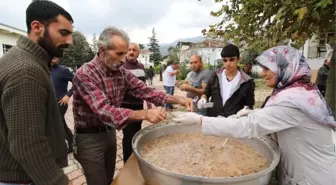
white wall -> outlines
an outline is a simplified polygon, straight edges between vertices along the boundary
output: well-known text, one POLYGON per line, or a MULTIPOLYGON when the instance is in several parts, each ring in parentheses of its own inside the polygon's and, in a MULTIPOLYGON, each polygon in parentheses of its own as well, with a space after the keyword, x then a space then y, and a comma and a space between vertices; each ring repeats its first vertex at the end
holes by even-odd
POLYGON ((143 64, 145 68, 150 68, 148 67, 153 66, 154 68, 154 64, 150 62, 150 54, 145 54, 141 53, 138 58, 139 61, 143 64))
POLYGON ((194 49, 187 50, 184 55, 183 57, 184 59, 189 61, 191 55, 196 54, 200 55, 202 57, 203 63, 207 65, 208 64, 214 65, 217 60, 222 58, 220 54, 222 50, 222 48, 192 48, 194 49))
POLYGON ((0 57, 4 54, 3 51, 2 43, 3 44, 14 45, 12 46, 16 45, 16 41, 19 39, 19 35, 8 33, 2 32, 0 29, 0 57))

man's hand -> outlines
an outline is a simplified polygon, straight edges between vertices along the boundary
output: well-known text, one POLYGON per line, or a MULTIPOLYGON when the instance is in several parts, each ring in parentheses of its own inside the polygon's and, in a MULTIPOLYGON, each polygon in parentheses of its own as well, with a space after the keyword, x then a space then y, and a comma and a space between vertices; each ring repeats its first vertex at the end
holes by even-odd
POLYGON ((178 101, 177 103, 180 105, 185 107, 188 111, 193 112, 193 104, 192 99, 186 97, 180 96, 176 96, 176 97, 178 101))
POLYGON ((150 103, 146 101, 146 105, 147 109, 151 109, 155 107, 154 104, 150 103))
POLYGON ((173 118, 172 119, 174 123, 181 125, 192 125, 201 124, 202 120, 202 116, 198 114, 191 112, 173 112, 172 114, 173 118))
POLYGON ((67 105, 69 101, 70 97, 66 95, 58 102, 60 105, 67 105))
POLYGON ((188 84, 183 84, 179 86, 180 90, 185 91, 190 91, 188 90, 192 87, 188 84))
POLYGON ((158 108, 149 109, 145 111, 145 120, 146 120, 152 123, 157 123, 166 119, 167 115, 165 111, 160 107, 156 107, 158 108))

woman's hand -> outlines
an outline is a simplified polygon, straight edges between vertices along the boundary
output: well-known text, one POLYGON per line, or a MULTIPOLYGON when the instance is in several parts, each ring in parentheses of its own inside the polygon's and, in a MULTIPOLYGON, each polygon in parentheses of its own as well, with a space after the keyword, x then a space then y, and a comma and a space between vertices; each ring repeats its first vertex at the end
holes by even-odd
POLYGON ((176 124, 183 125, 194 125, 201 124, 202 122, 202 116, 193 112, 173 112, 172 114, 173 118, 172 119, 176 124))

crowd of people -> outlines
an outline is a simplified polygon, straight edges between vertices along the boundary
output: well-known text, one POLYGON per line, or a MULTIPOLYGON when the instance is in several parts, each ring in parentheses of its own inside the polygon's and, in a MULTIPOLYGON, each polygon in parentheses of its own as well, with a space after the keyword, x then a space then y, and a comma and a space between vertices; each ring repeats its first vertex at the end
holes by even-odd
POLYGON ((106 27, 101 33, 98 40, 98 53, 91 61, 82 65, 74 74, 66 67, 58 63, 63 54, 64 49, 72 44, 73 18, 65 9, 50 1, 33 1, 26 9, 27 37, 20 37, 16 45, 0 59, 0 185, 67 185, 72 184, 62 169, 68 165, 67 154, 73 152, 75 159, 81 164, 88 185, 110 185, 113 181, 117 149, 116 142, 116 131, 122 130, 124 135, 122 143, 124 163, 132 153, 131 141, 135 133, 141 129, 142 121, 148 121, 154 124, 166 119, 166 112, 174 109, 173 104, 178 104, 186 108, 187 112, 173 112, 173 121, 178 124, 198 125, 206 135, 225 136, 229 135, 237 138, 256 137, 271 134, 281 151, 281 160, 277 171, 279 185, 299 184, 304 185, 327 185, 336 184, 336 154, 332 136, 336 128, 336 121, 318 88, 310 82, 311 72, 306 60, 298 50, 288 46, 278 46, 264 51, 256 60, 262 68, 261 75, 264 79, 266 86, 273 88, 273 92, 260 109, 253 109, 255 102, 255 84, 251 74, 252 65, 247 63, 242 70, 238 66, 241 57, 238 46, 229 43, 222 50, 221 55, 224 66, 215 72, 204 68, 201 56, 196 54, 190 57, 190 65, 191 71, 179 88, 186 92, 186 96, 174 96, 176 77, 179 73, 179 63, 175 60, 164 70, 164 88, 166 93, 151 87, 155 72, 152 66, 147 71, 138 59, 140 48, 137 43, 132 43, 127 33, 117 27, 106 27), (73 96, 74 133, 68 128, 64 116, 68 108, 69 100, 73 96), (68 82, 72 82, 72 88, 68 90, 68 82), (147 109, 143 109, 145 101, 147 109))

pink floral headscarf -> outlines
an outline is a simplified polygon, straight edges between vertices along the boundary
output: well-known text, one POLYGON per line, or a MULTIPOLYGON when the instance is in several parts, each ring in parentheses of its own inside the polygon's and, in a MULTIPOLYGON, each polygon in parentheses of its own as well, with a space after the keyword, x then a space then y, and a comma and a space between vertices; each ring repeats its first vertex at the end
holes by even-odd
POLYGON ((266 103, 265 107, 274 105, 285 106, 289 105, 302 111, 318 123, 331 128, 336 129, 336 122, 329 107, 327 105, 325 100, 316 86, 310 82, 311 76, 311 70, 305 58, 299 50, 288 46, 278 46, 273 48, 272 48, 265 51, 256 59, 259 64, 269 69, 277 75, 277 83, 271 96, 266 103))

